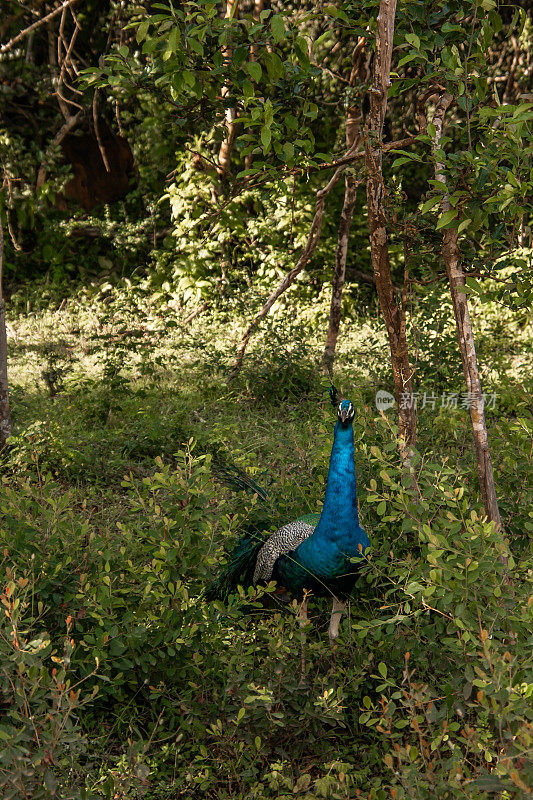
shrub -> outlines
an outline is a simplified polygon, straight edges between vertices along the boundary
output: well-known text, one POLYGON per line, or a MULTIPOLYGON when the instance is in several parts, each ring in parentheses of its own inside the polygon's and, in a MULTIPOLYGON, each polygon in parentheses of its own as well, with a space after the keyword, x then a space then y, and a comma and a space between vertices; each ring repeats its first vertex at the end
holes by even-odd
POLYGON ((3 713, 0 725, 0 787, 6 800, 30 797, 37 799, 58 796, 64 798, 79 797, 80 761, 86 751, 86 743, 78 721, 80 710, 89 704, 92 696, 82 696, 83 682, 74 678, 71 664, 76 646, 72 634, 72 617, 67 615, 62 636, 52 638, 42 627, 42 603, 34 597, 37 587, 33 573, 26 571, 18 577, 16 571, 7 566, 9 555, 5 550, 3 564, 6 570, 7 579, 0 594, 0 602, 3 612, 0 616, 0 685, 3 713))

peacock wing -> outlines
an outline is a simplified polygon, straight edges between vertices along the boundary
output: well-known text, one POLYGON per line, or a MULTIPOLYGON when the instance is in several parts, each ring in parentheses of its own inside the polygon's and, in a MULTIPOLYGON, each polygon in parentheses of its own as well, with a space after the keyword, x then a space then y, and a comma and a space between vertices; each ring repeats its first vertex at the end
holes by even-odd
POLYGON ((275 564, 279 557, 293 551, 306 539, 311 536, 316 526, 318 519, 317 515, 307 515, 280 528, 268 538, 259 551, 257 556, 253 578, 253 583, 271 580, 275 564))

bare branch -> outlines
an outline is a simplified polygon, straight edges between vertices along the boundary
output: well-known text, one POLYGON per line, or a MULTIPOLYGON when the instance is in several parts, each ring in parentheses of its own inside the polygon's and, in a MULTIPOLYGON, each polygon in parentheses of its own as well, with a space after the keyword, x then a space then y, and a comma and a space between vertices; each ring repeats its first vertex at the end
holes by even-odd
POLYGON ((94 126, 95 134, 101 155, 106 171, 110 174, 110 167, 106 152, 103 143, 99 127, 97 103, 98 103, 98 89, 95 89, 92 106, 94 126))
MULTIPOLYGON (((66 48, 66 52, 61 68, 58 81, 58 85, 60 86, 63 80, 65 69, 68 69, 68 66, 71 61, 71 56, 74 44, 79 31, 81 28, 76 18, 75 21, 75 25, 68 48, 66 48)), ((58 36, 58 53, 59 51, 59 45, 60 39, 58 36)))
POLYGON ((76 0, 65 0, 62 4, 51 12, 34 23, 22 31, 16 36, 0 47, 0 54, 5 53, 26 36, 40 26, 49 21, 60 13, 66 8, 76 2, 76 0))
POLYGON ((194 319, 206 310, 209 306, 209 302, 207 301, 200 306, 191 313, 183 320, 182 325, 186 325, 190 323, 194 319))
POLYGON ((0 449, 3 448, 12 431, 12 423, 9 402, 9 391, 7 366, 7 339, 6 330, 5 307, 2 291, 2 277, 4 253, 4 238, 1 214, 0 215, 0 449))
MULTIPOLYGON (((342 295, 345 280, 347 255, 351 224, 359 181, 355 177, 354 170, 348 170, 345 175, 345 195, 339 225, 332 282, 332 292, 328 327, 324 351, 322 357, 322 369, 324 374, 331 374, 334 360, 337 341, 340 328, 342 295)), ((359 149, 361 138, 361 131, 363 119, 363 111, 353 99, 348 108, 345 123, 345 139, 348 152, 359 149)), ((364 46, 367 40, 361 36, 352 54, 352 66, 348 82, 353 89, 357 83, 364 84, 365 78, 363 67, 368 67, 368 59, 364 59, 364 46)))
POLYGON ((336 172, 325 187, 316 193, 316 199, 315 212, 306 244, 297 263, 293 268, 283 279, 278 286, 272 293, 260 311, 252 321, 242 339, 232 369, 231 378, 241 367, 248 342, 261 320, 266 317, 276 301, 289 287, 308 262, 317 247, 321 234, 325 199, 338 181, 345 167, 341 167, 336 172))

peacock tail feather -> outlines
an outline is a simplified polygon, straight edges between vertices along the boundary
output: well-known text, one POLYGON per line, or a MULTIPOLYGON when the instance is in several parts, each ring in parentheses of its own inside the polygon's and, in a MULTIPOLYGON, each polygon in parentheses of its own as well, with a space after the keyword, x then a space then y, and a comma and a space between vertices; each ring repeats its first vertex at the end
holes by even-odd
POLYGON ((227 567, 211 584, 204 593, 204 598, 208 601, 219 600, 226 601, 230 595, 235 591, 238 585, 251 585, 256 562, 257 555, 263 544, 263 537, 248 535, 242 537, 238 542, 233 552, 227 567))
POLYGON ((268 501, 268 495, 266 490, 253 479, 244 469, 229 461, 221 449, 215 446, 210 446, 212 458, 211 467, 213 474, 220 483, 229 488, 235 491, 246 491, 257 494, 262 501, 268 501))

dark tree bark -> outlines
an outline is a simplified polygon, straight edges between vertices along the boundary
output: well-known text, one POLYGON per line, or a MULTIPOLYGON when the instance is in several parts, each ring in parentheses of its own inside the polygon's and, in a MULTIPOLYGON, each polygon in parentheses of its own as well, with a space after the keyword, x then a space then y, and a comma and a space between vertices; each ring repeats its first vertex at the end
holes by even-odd
MULTIPOLYGON (((484 400, 480 378, 467 294, 462 289, 465 285, 465 276, 462 268, 457 229, 451 228, 445 230, 443 236, 442 253, 449 283, 465 380, 477 460, 477 470, 481 494, 486 514, 489 520, 494 522, 497 528, 502 527, 494 479, 484 408, 484 400)), ((438 149, 442 131, 445 113, 454 100, 449 93, 444 93, 437 103, 433 119, 435 130, 433 141, 434 151, 438 149)), ((446 185, 444 165, 436 160, 435 169, 435 179, 446 185)), ((450 210, 449 194, 445 193, 441 202, 442 213, 450 210)))
MULTIPOLYGON (((348 169, 345 175, 345 192, 343 206, 340 219, 333 277, 332 282, 332 294, 329 321, 324 352, 322 358, 322 367, 324 374, 330 374, 332 370, 340 325, 342 296, 345 279, 348 244, 357 190, 357 182, 353 169, 348 169)), ((359 147, 361 136, 362 112, 358 104, 354 103, 348 107, 345 128, 346 147, 348 151, 359 147)), ((357 82, 363 82, 362 67, 367 64, 364 51, 365 40, 362 36, 354 50, 352 68, 349 81, 350 88, 354 90, 357 82)))
POLYGON ((7 342, 6 325, 5 306, 2 289, 4 246, 4 239, 2 221, 0 215, 0 449, 3 448, 12 431, 12 423, 9 404, 9 395, 7 365, 7 342))
POLYGON ((400 307, 396 304, 391 276, 385 212, 383 203, 382 140, 387 104, 387 96, 390 83, 390 71, 392 55, 396 0, 381 0, 377 22, 376 48, 374 62, 373 85, 370 92, 370 114, 366 128, 365 159, 368 173, 367 186, 367 197, 371 255, 376 287, 389 339, 395 394, 398 405, 400 450, 402 460, 409 461, 412 446, 415 444, 417 417, 412 388, 412 376, 406 334, 406 317, 405 286, 400 307))

